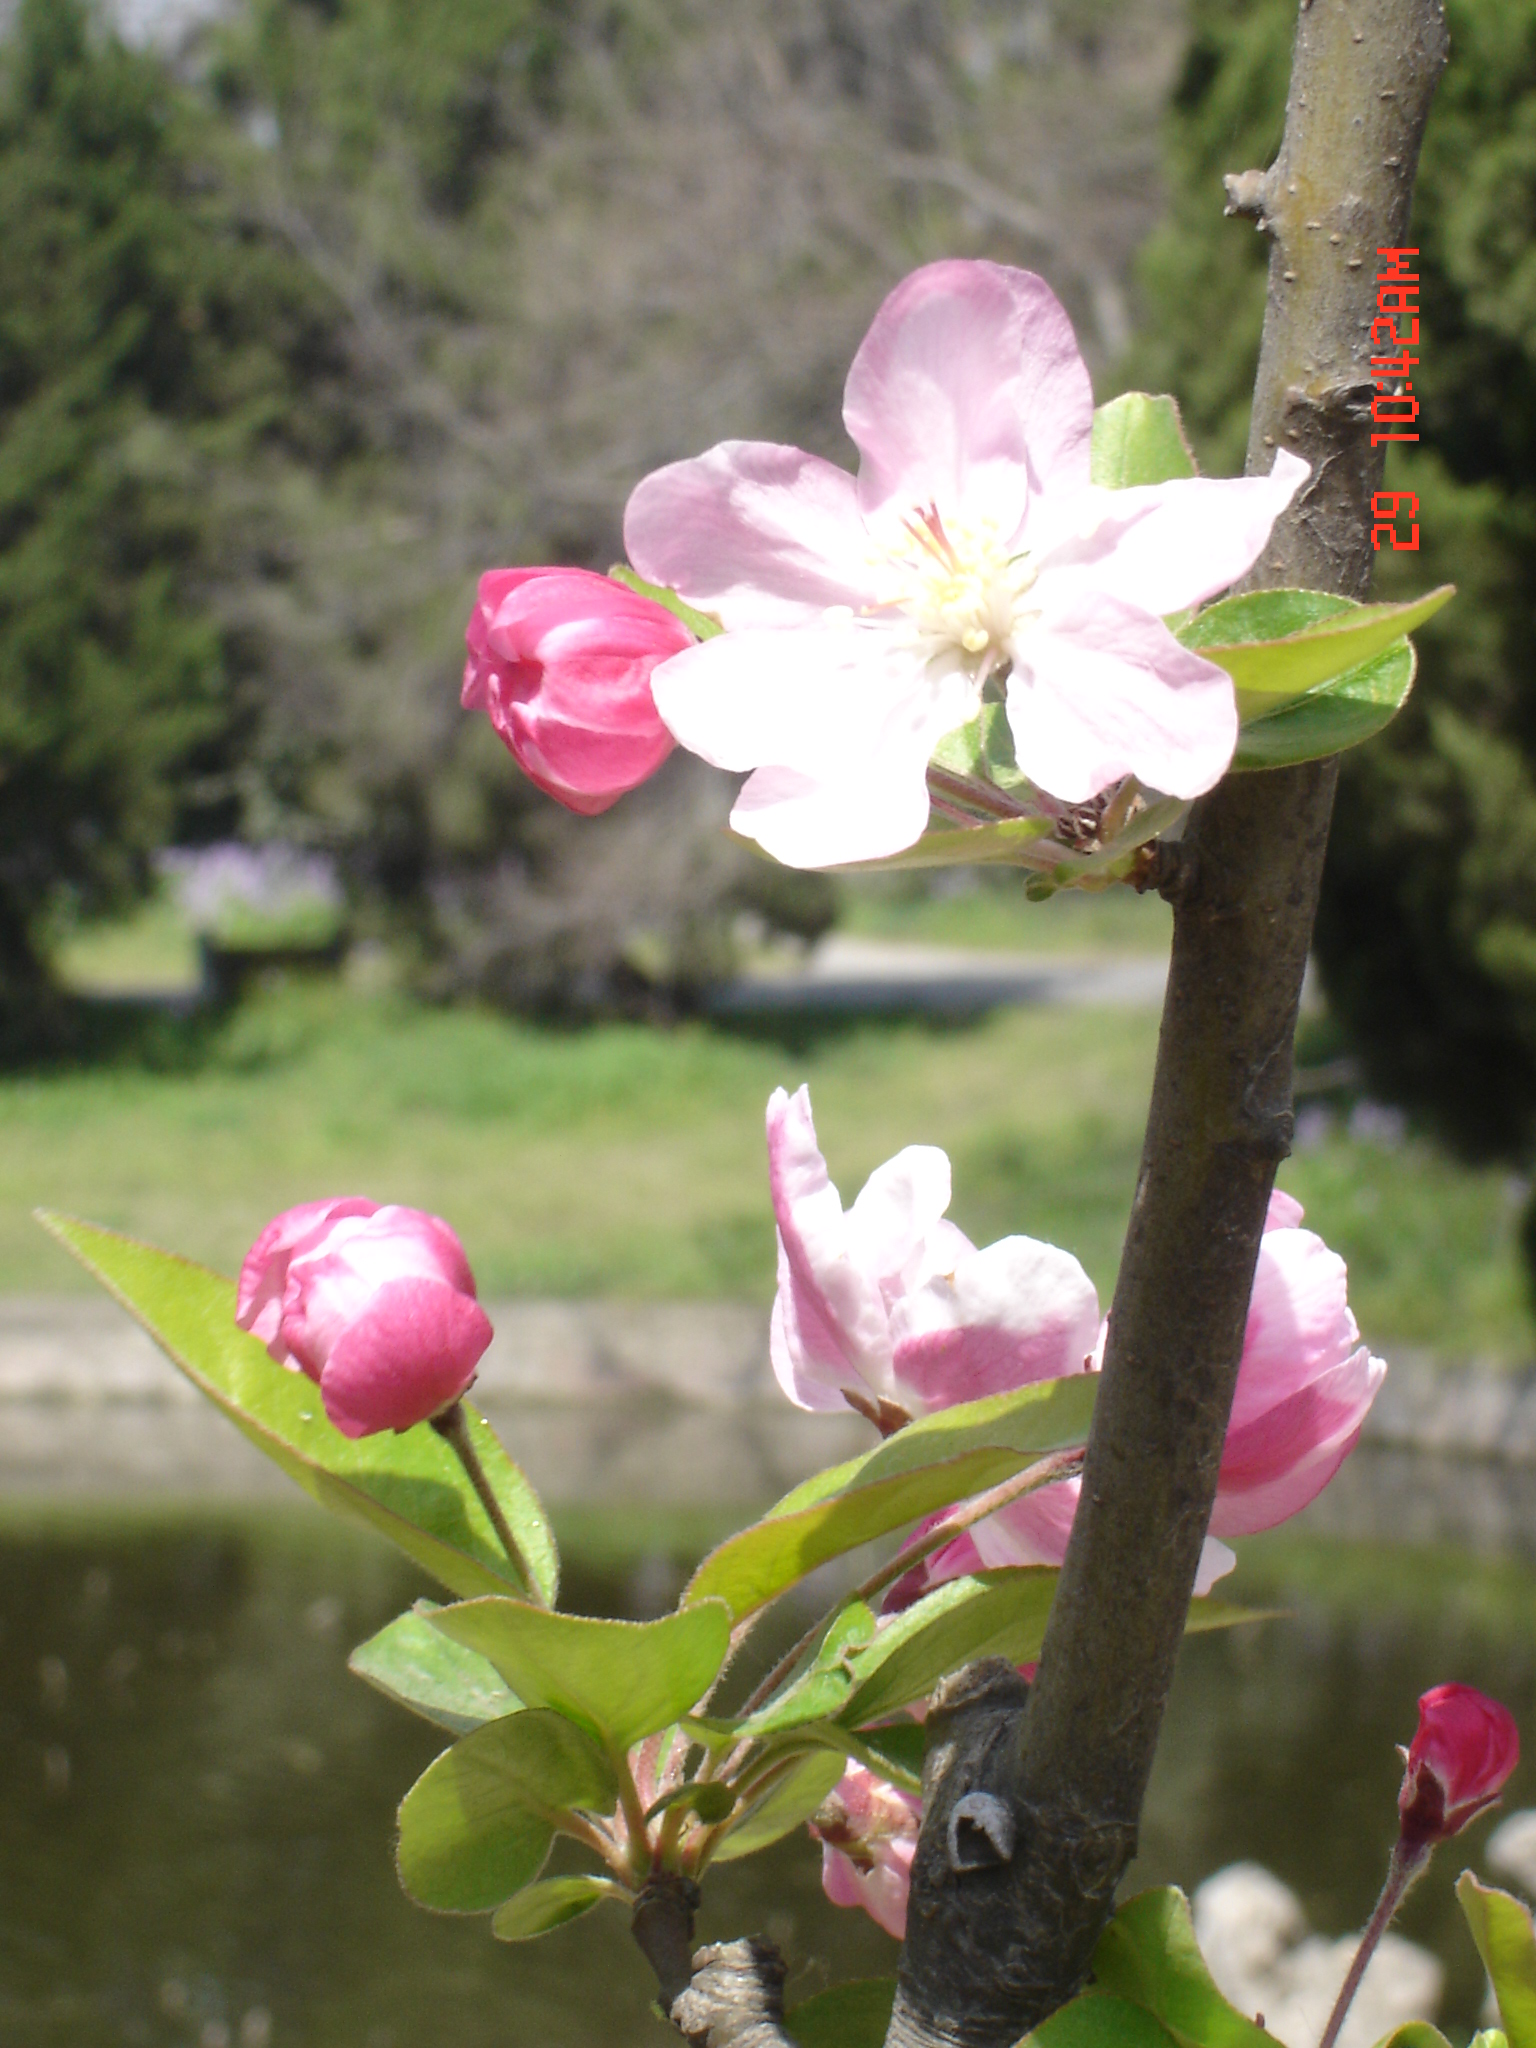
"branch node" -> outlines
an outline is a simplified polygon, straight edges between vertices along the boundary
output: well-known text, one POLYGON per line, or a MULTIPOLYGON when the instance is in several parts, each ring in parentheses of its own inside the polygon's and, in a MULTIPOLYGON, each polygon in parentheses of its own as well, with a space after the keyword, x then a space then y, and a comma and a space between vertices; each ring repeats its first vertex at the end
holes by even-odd
POLYGON ((695 1957, 693 1981, 671 2004, 668 2017, 694 2048, 794 2048, 782 2027, 785 1965, 776 1948, 755 1937, 702 1948, 695 1957))
POLYGON ((1000 1798, 983 1791, 972 1791, 961 1797, 952 1810, 949 1819, 947 1845, 950 1868, 955 1872, 994 1867, 1011 1862, 1016 1839, 1016 1827, 1012 1812, 1000 1798))
POLYGON ((1270 194, 1269 173, 1254 168, 1235 174, 1227 174, 1222 178, 1227 201, 1224 210, 1227 217, 1253 218, 1259 232, 1271 232, 1272 226, 1269 205, 1270 194))

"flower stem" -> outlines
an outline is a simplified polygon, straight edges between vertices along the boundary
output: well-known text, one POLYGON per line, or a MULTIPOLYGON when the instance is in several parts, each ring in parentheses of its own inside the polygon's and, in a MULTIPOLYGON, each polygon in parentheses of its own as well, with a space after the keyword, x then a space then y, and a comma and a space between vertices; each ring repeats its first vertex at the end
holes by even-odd
POLYGON ((1392 1852, 1386 1881, 1319 2044, 1319 2048, 1333 2048, 1376 1947, 1411 1885, 1428 1862, 1430 1851, 1428 1844, 1409 1849, 1399 1840, 1392 1852))
POLYGON ((450 1446, 458 1457, 510 1561, 516 1570, 530 1599, 540 1605, 547 1605, 527 1558, 511 1529, 486 1475, 472 1440, 462 1403, 456 1400, 449 1409, 430 1419, 430 1425, 450 1446))

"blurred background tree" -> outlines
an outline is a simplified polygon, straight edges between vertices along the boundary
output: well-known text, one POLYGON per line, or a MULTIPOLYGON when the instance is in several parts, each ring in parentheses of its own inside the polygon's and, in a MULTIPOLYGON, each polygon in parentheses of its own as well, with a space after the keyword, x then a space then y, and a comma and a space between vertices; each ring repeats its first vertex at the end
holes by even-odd
MULTIPOLYGON (((1529 1163, 1536 1145, 1536 368, 1536 14, 1526 0, 1447 0, 1453 55, 1431 118, 1417 188, 1414 234, 1422 279, 1421 364, 1413 370, 1421 442, 1389 448, 1387 487, 1420 495, 1421 552, 1379 556, 1377 590, 1384 598, 1454 580, 1462 595, 1420 638, 1421 670, 1414 698, 1384 736, 1344 760, 1315 945, 1331 1008, 1375 1092, 1413 1109, 1471 1156, 1529 1163)), ((1142 262, 1147 321, 1135 358, 1135 380, 1180 391, 1192 436, 1207 466, 1230 473, 1242 464, 1269 245, 1245 225, 1220 218, 1220 175, 1269 162, 1280 137, 1294 7, 1289 0, 1194 0, 1189 47, 1172 98, 1168 129, 1169 209, 1142 262)))
POLYGON ((344 437, 334 313, 309 270, 251 230, 198 167, 196 116, 154 63, 94 36, 79 0, 27 0, 16 25, 0 94, 0 1043, 34 1043, 58 1024, 46 973, 47 920, 61 912, 117 908, 145 886, 151 853, 171 836, 223 827, 239 813, 246 661, 220 619, 214 593, 255 544, 242 510, 287 467, 324 467, 344 437))
MULTIPOLYGON (((17 106, 31 58, 64 34, 79 91, 153 105, 153 175, 121 143, 120 182, 176 215, 146 237, 161 275, 189 249, 222 309, 196 329, 199 377, 168 375, 147 407, 178 430, 155 475, 161 523, 139 522, 124 589, 160 590, 198 646, 175 705, 199 707, 197 730, 150 717, 167 685, 135 654, 136 823, 92 790, 84 799, 119 890, 143 883, 147 851, 166 836, 284 839, 328 848, 347 873, 359 925, 404 943, 426 988, 551 1009, 676 998, 720 967, 739 913, 809 935, 832 917, 832 886, 760 863, 722 835, 731 784, 685 760, 598 822, 572 820, 525 783, 484 724, 456 706, 462 629, 478 571, 497 562, 561 560, 603 569, 618 556, 623 499, 648 468, 732 434, 793 440, 847 461, 838 404, 846 364, 882 294, 912 265, 943 252, 1031 262, 1053 278, 1101 369, 1130 337, 1123 280, 1157 209, 1156 113, 1181 45, 1174 0, 744 0, 724 11, 697 0, 248 0, 186 45, 172 72, 82 29, 81 2, 29 3, 6 60, 17 106)), ((108 902, 18 816, 16 831, 37 856, 27 922, 108 902)), ((73 291, 76 328, 48 336, 48 379, 73 376, 103 324, 73 291)), ((61 663, 77 660, 82 634, 28 606, 29 629, 61 663)), ((69 232, 90 249, 102 224, 71 186, 69 232)), ((62 588, 76 589, 78 558, 50 542, 43 552, 62 588)), ((173 292, 166 330, 186 354, 194 330, 173 292)), ((92 729, 57 699, 59 734, 92 729)), ((13 304, 29 295, 18 252, 13 304)))

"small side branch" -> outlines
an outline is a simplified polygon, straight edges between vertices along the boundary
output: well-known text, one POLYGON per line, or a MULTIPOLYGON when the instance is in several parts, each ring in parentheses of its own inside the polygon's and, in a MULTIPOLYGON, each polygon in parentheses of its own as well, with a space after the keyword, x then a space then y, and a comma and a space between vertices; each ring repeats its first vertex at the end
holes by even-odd
POLYGON ((632 1912, 631 1933, 657 1975, 660 2008, 693 2048, 796 2048, 782 2027, 785 1966, 773 1946, 754 1937, 692 1951, 694 1918, 699 1898, 697 1885, 675 1873, 660 1873, 643 1888, 632 1912))

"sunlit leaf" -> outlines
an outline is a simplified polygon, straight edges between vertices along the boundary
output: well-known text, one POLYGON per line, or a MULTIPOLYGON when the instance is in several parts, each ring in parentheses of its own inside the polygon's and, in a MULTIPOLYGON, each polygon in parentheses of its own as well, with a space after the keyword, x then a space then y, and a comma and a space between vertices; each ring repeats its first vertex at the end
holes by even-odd
MULTIPOLYGON (((196 1264, 76 1219, 38 1212, 45 1227, 96 1277, 185 1373, 245 1434, 320 1503, 381 1532, 458 1595, 522 1588, 516 1567, 508 1560, 458 1458, 443 1439, 425 1423, 399 1434, 387 1431, 356 1440, 343 1436, 324 1415, 318 1391, 307 1378, 275 1365, 260 1342, 235 1325, 235 1283, 196 1264)), ((552 1531, 533 1487, 503 1450, 487 1423, 465 1403, 469 1427, 487 1477, 547 1601, 555 1598, 559 1566, 552 1531)))
POLYGON ((584 1874, 539 1881, 524 1888, 497 1909, 492 1920, 492 1933, 500 1940, 515 1942, 536 1938, 586 1913, 606 1898, 622 1896, 617 1886, 606 1880, 584 1874))
POLYGON ((399 1812, 398 1870, 403 1887, 417 1902, 437 1910, 463 1912, 488 1911, 537 1877, 563 1814, 569 1810, 609 1811, 617 1799, 616 1781, 600 1747, 568 1719, 555 1712, 532 1710, 512 1715, 473 1732, 436 1759, 408 1793, 399 1812))
POLYGON ((1085 1992, 1060 2008, 1021 2042, 1018 2048, 1186 2048, 1149 2010, 1120 1996, 1096 1989, 1085 1992))
POLYGON ((859 1980, 831 1988, 796 2006, 784 2016, 784 2029, 802 2048, 882 2048, 889 2028, 896 1989, 895 1978, 859 1980))
POLYGON ((400 1616, 354 1650, 348 1660, 352 1671, 382 1692, 434 1723, 460 1735, 517 1710, 521 1704, 488 1662, 430 1625, 430 1603, 420 1603, 416 1610, 400 1616))
POLYGON ((1510 2048, 1536 2048, 1536 1936, 1530 1911, 1520 1900, 1499 1889, 1483 1886, 1469 1870, 1460 1877, 1455 1890, 1479 1953, 1491 1979, 1510 2048))
POLYGON ((529 1705, 556 1709, 620 1751, 682 1718, 698 1703, 717 1675, 729 1649, 731 1618, 722 1601, 709 1599, 653 1621, 639 1623, 553 1613, 516 1600, 493 1597, 473 1600, 433 1612, 432 1625, 489 1661, 515 1693, 529 1705))
POLYGON ((752 1801, 712 1853, 715 1862, 739 1859, 771 1844, 809 1820, 843 1776, 847 1765, 844 1756, 819 1749, 789 1761, 762 1796, 752 1801))
MULTIPOLYGON (((1375 2048, 1450 2048, 1450 2044, 1440 2030, 1429 2022, 1420 2020, 1407 2022, 1397 2027, 1375 2044, 1375 2048)), ((1484 2048, 1499 2048, 1505 2037, 1496 2033, 1485 2033, 1474 2036, 1469 2048, 1477 2048, 1480 2042, 1484 2048)))
POLYGON ((1091 482, 1107 488, 1125 488, 1193 477, 1197 467, 1184 435, 1177 402, 1170 396, 1133 392, 1124 394, 1096 409, 1093 419, 1090 462, 1091 482))
POLYGON ((687 1603, 714 1597, 726 1600, 736 1620, 756 1611, 824 1562, 1014 1475, 1041 1455, 1085 1442, 1097 1376, 1083 1373, 947 1409, 906 1426, 870 1452, 820 1474, 783 1498, 766 1518, 726 1541, 703 1561, 684 1595, 687 1603))
POLYGON ((1333 594, 1306 590, 1257 591, 1217 601, 1181 628, 1178 637, 1185 646, 1227 670, 1233 679, 1242 723, 1271 716, 1282 704, 1381 655, 1434 615, 1454 594, 1452 586, 1443 586, 1421 598, 1403 603, 1363 605, 1333 594))
MULTIPOLYGON (((1188 1903, 1181 1890, 1168 1886, 1136 1895, 1116 1912, 1095 1950, 1092 1973, 1097 1987, 1149 2012, 1182 2048, 1275 2048, 1275 2038, 1227 2001, 1215 1985, 1197 1945, 1188 1903)), ((1066 2041, 1048 2048, 1070 2048, 1066 2041)))
POLYGON ((1238 770, 1274 768, 1333 755, 1372 737, 1389 723, 1410 693, 1416 669, 1416 654, 1411 643, 1403 639, 1384 653, 1291 702, 1278 712, 1241 728, 1233 765, 1238 770))

